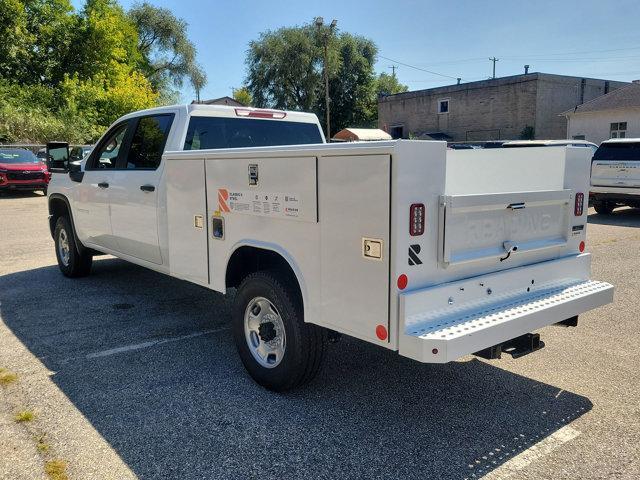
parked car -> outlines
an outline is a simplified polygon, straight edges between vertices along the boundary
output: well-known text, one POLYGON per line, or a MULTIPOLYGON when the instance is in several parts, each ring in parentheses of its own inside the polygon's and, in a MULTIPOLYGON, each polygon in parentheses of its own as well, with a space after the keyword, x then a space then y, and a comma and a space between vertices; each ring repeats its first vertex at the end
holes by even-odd
POLYGON ((80 161, 87 157, 92 150, 93 146, 76 146, 70 149, 70 161, 80 161))
POLYGON ((46 164, 43 164, 37 156, 29 150, 23 149, 0 149, 0 191, 15 190, 28 190, 32 191, 39 190, 46 194, 50 176, 46 164))
POLYGON ((42 163, 46 164, 47 162, 47 157, 46 148, 42 148, 37 151, 36 156, 42 163))
POLYGON ((640 208, 640 138, 620 138, 604 141, 597 150, 592 158, 591 177, 590 200, 598 214, 610 214, 615 207, 626 206, 640 208))
POLYGON ((591 148, 595 152, 599 146, 591 142, 583 140, 515 140, 502 143, 502 148, 540 147, 555 147, 562 146, 585 147, 591 148))

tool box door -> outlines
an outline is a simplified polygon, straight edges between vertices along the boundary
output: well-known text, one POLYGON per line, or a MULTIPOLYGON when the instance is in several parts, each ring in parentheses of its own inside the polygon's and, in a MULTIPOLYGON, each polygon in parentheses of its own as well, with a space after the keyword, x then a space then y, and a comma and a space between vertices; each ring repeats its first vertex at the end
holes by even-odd
POLYGON ((321 231, 321 299, 323 324, 338 331, 378 343, 388 342, 387 335, 380 339, 376 332, 377 327, 382 325, 388 333, 389 312, 389 295, 390 155, 358 155, 349 156, 323 157, 319 159, 319 220, 321 231))

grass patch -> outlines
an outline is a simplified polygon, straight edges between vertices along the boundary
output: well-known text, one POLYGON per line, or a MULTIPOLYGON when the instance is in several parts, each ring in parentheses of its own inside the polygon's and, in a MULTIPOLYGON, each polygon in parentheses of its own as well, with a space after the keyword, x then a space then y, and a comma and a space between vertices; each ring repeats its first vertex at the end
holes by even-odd
POLYGON ((46 441, 46 434, 43 434, 37 437, 36 438, 36 447, 39 452, 44 453, 48 452, 50 448, 50 446, 46 441))
POLYGON ((68 480, 69 478, 66 472, 67 463, 62 460, 53 460, 45 462, 45 472, 51 480, 68 480))
POLYGON ((18 378, 18 375, 3 368, 0 368, 0 385, 5 386, 15 382, 18 378))
POLYGON ((15 421, 19 423, 28 422, 32 421, 35 417, 35 413, 29 410, 24 410, 19 412, 18 412, 14 418, 15 421))

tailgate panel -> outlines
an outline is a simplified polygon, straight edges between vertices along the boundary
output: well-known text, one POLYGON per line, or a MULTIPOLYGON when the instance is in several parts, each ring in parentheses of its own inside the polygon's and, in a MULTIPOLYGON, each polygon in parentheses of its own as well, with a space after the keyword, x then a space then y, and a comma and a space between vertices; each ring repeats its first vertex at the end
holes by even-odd
POLYGON ((596 186, 633 187, 640 187, 640 161, 612 161, 596 160, 592 162, 591 177, 591 185, 596 186))
POLYGON ((512 247, 519 255, 525 252, 566 246, 570 228, 569 223, 571 190, 525 192, 473 195, 443 195, 440 199, 440 242, 439 249, 440 263, 445 266, 489 259, 504 258, 512 247))

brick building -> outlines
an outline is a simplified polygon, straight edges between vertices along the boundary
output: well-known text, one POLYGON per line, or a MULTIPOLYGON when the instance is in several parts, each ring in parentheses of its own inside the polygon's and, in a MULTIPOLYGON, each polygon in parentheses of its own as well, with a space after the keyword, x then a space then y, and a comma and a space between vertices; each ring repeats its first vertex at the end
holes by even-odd
POLYGON ((452 141, 474 141, 528 138, 543 139, 564 139, 567 133, 566 119, 559 114, 627 84, 623 82, 539 73, 530 73, 383 96, 378 99, 378 127, 388 132, 395 138, 438 139, 452 141))

